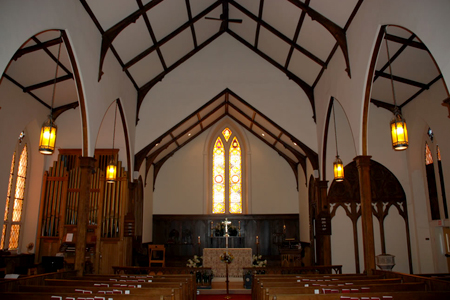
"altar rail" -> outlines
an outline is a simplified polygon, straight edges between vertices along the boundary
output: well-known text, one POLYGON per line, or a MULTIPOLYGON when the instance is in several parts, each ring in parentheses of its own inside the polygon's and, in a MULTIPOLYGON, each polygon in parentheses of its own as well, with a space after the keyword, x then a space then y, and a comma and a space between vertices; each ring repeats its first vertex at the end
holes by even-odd
POLYGON ((244 274, 334 274, 342 274, 342 265, 319 265, 315 266, 295 267, 257 267, 243 268, 244 274))
POLYGON ((153 274, 157 275, 168 274, 193 274, 198 272, 207 273, 211 273, 211 268, 207 268, 199 267, 201 268, 179 267, 149 267, 127 266, 112 266, 114 274, 147 274, 151 275, 153 274))

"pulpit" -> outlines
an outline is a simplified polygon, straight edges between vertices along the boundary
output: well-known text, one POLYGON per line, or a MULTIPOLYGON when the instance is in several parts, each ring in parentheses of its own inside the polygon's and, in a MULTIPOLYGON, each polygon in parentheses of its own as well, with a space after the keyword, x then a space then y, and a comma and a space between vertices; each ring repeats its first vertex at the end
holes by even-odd
POLYGON ((226 264, 220 260, 220 256, 224 254, 227 250, 234 258, 232 262, 228 267, 229 277, 237 277, 242 278, 243 272, 243 268, 252 266, 252 248, 205 248, 203 251, 203 266, 211 268, 215 277, 226 277, 226 264))

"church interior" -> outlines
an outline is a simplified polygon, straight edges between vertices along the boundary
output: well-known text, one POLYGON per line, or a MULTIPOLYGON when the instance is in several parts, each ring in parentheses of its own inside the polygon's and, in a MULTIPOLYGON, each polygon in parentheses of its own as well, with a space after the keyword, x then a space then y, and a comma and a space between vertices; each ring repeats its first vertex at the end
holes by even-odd
POLYGON ((450 141, 445 138, 450 121, 450 96, 447 83, 450 79, 449 1, 443 0, 423 1, 389 0, 67 0, 19 1, 5 0, 0 2, 0 133, 3 141, 0 150, 0 209, 5 209, 0 248, 0 275, 19 274, 19 278, 54 271, 72 271, 79 275, 99 276, 136 268, 211 269, 215 282, 226 282, 228 295, 229 277, 242 283, 242 274, 289 268, 334 273, 376 275, 387 259, 393 272, 412 275, 450 273, 450 218, 446 190, 450 190, 450 141))

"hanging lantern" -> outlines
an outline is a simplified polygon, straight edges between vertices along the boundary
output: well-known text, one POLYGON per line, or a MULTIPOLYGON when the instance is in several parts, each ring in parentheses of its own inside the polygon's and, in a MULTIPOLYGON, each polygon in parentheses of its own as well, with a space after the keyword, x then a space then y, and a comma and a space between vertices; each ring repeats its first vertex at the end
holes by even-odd
POLYGON ((53 122, 53 121, 50 115, 49 117, 43 124, 41 129, 39 146, 39 150, 41 154, 49 155, 54 153, 56 138, 57 127, 53 122))
POLYGON ((406 122, 403 118, 399 111, 397 110, 394 114, 394 118, 390 121, 392 146, 394 150, 399 151, 407 149, 409 144, 408 141, 406 122))
POLYGON ((338 155, 337 154, 336 159, 333 164, 334 173, 334 177, 335 181, 340 182, 344 180, 344 168, 342 160, 340 159, 338 155))
POLYGON ((115 163, 114 158, 111 158, 111 159, 107 166, 106 171, 106 179, 107 183, 113 183, 116 181, 117 171, 117 167, 115 163))

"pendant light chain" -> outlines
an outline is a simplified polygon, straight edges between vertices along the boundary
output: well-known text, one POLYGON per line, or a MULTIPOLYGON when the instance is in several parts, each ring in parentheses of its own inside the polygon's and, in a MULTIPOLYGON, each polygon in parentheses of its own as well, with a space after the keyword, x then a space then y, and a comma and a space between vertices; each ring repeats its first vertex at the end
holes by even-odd
POLYGON ((60 56, 62 41, 62 33, 60 30, 60 41, 59 45, 57 61, 56 66, 55 76, 54 80, 52 98, 51 107, 51 111, 50 116, 52 120, 53 118, 53 110, 54 100, 56 92, 56 88, 58 72, 59 66, 60 56))
POLYGON ((392 92, 394 104, 394 110, 397 110, 396 100, 395 93, 394 83, 391 64, 391 60, 389 52, 388 42, 386 38, 387 34, 387 25, 385 28, 385 37, 386 49, 387 53, 389 70, 391 82, 392 92))
POLYGON ((334 99, 333 100, 333 114, 334 126, 335 134, 336 150, 336 155, 339 156, 338 153, 338 146, 337 137, 336 122, 335 114, 334 99))

